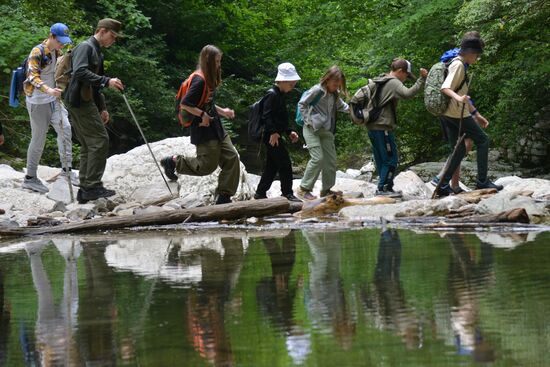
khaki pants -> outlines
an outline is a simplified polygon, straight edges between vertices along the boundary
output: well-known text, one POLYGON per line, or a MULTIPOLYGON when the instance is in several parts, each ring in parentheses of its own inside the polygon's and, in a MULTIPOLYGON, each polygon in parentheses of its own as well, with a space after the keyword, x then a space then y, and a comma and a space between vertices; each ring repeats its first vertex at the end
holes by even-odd
POLYGON ((236 193, 238 187, 240 174, 240 163, 239 156, 228 135, 226 135, 223 141, 215 140, 210 140, 204 143, 196 145, 197 157, 191 157, 177 156, 176 161, 176 171, 181 174, 196 176, 204 176, 212 173, 219 166, 221 170, 218 181, 217 193, 232 196, 236 193))
POLYGON ((307 164, 300 186, 307 191, 311 191, 321 172, 322 172, 322 186, 321 191, 325 191, 330 189, 335 185, 336 175, 336 153, 333 133, 324 129, 314 131, 312 127, 308 125, 304 125, 303 130, 303 135, 309 151, 310 159, 307 164))
POLYGON ((82 102, 81 106, 77 108, 67 106, 71 116, 71 120, 77 137, 81 145, 80 158, 80 167, 79 172, 80 186, 85 189, 102 186, 102 178, 105 168, 109 146, 109 139, 108 134, 102 121, 97 107, 94 102, 82 102))

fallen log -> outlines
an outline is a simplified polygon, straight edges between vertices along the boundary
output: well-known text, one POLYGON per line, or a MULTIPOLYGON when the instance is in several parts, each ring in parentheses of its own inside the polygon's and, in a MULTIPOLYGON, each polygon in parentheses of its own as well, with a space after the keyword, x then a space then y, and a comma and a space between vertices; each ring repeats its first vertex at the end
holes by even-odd
POLYGON ((380 196, 369 198, 345 198, 341 193, 336 193, 325 197, 310 201, 306 201, 303 203, 302 210, 292 215, 301 218, 317 217, 337 213, 343 208, 348 206, 359 205, 389 204, 393 204, 397 201, 392 198, 380 196))
POLYGON ((449 222, 454 223, 520 223, 529 224, 530 222, 529 216, 524 208, 517 208, 496 214, 474 215, 466 217, 450 219, 449 222))
POLYGON ((477 190, 474 190, 466 192, 463 192, 455 196, 463 199, 469 203, 477 204, 478 203, 482 200, 486 198, 488 198, 492 196, 498 192, 496 189, 481 189, 477 190))
POLYGON ((88 220, 51 227, 30 227, 0 228, 0 236, 17 236, 62 233, 70 233, 88 231, 110 230, 140 226, 161 225, 222 220, 233 220, 245 217, 258 217, 288 213, 290 209, 288 199, 281 197, 270 199, 243 201, 226 204, 169 211, 158 213, 139 214, 130 216, 101 218, 88 220))

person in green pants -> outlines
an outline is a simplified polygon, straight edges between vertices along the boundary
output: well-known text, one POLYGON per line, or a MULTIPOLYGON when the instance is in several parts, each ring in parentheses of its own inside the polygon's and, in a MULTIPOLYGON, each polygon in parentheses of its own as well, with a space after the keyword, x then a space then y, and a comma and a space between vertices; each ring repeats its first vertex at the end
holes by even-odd
POLYGON ((77 199, 80 204, 103 197, 109 197, 115 195, 115 191, 104 188, 101 180, 104 172, 108 153, 109 137, 104 125, 109 122, 109 115, 101 89, 107 87, 122 91, 125 87, 120 79, 104 76, 103 58, 101 47, 109 48, 121 34, 122 24, 117 20, 106 18, 99 21, 94 36, 76 46, 72 53, 71 65, 73 72, 72 77, 64 93, 64 100, 70 114, 75 133, 81 145, 80 158, 80 188, 77 194, 77 199))

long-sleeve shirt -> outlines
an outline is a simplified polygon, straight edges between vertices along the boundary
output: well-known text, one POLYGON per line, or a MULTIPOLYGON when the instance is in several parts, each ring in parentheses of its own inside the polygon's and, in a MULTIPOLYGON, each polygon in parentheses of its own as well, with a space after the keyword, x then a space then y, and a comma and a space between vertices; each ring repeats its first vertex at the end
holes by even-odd
POLYGON ((278 133, 281 135, 284 133, 288 135, 293 131, 289 127, 288 121, 289 117, 286 102, 285 93, 282 93, 278 87, 274 86, 270 92, 266 96, 263 102, 262 118, 265 125, 265 137, 268 139, 271 134, 278 133))
POLYGON ((379 103, 384 106, 378 119, 366 125, 369 130, 394 130, 397 124, 395 112, 398 100, 403 99, 410 99, 419 93, 425 82, 425 78, 419 77, 412 87, 408 88, 398 79, 389 75, 383 75, 372 80, 379 81, 387 80, 379 97, 379 103))
POLYGON ((349 112, 349 106, 339 97, 337 93, 329 93, 324 87, 319 84, 317 84, 304 93, 304 94, 298 103, 298 107, 303 118, 305 124, 312 126, 315 131, 316 131, 322 128, 333 133, 334 134, 336 130, 336 111, 345 112, 349 112), (319 99, 317 103, 313 105, 312 104, 315 99, 319 99))
POLYGON ((54 76, 57 57, 59 56, 59 52, 55 50, 50 50, 46 45, 46 39, 41 45, 43 52, 39 46, 34 47, 29 54, 26 74, 27 78, 24 83, 24 91, 28 102, 35 104, 44 104, 49 103, 55 100, 55 97, 47 94, 46 91, 48 87, 53 88, 55 87, 55 76, 54 76))

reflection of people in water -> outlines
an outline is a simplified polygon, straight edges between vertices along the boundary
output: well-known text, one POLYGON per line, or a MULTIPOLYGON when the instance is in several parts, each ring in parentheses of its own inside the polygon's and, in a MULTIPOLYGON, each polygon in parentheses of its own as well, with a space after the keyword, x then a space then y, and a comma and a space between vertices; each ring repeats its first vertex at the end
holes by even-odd
POLYGON ((77 322, 76 318, 78 310, 78 298, 77 259, 80 253, 80 247, 71 240, 57 240, 53 241, 59 252, 65 260, 65 266, 63 290, 63 298, 59 304, 55 303, 51 285, 42 261, 42 251, 51 243, 47 241, 40 241, 26 244, 26 250, 29 257, 33 281, 38 297, 38 308, 35 332, 38 352, 39 364, 43 366, 70 364, 78 364, 78 355, 74 337, 77 322))
POLYGON ((368 314, 372 317, 376 326, 383 330, 390 330, 401 337, 407 348, 411 349, 420 347, 422 338, 421 331, 418 318, 411 307, 407 306, 404 291, 400 279, 401 251, 402 248, 399 236, 397 231, 393 229, 385 229, 381 234, 378 254, 373 283, 370 292, 363 292, 363 298, 368 314))
POLYGON ((224 256, 217 252, 210 249, 201 249, 193 252, 188 256, 200 256, 202 273, 202 278, 198 285, 191 289, 187 297, 187 320, 189 335, 194 348, 203 357, 216 366, 234 366, 234 359, 230 341, 225 328, 225 308, 233 288, 236 284, 244 258, 244 252, 241 239, 222 238, 222 244, 224 251, 224 256))
POLYGON ((490 245, 481 242, 480 252, 478 257, 473 249, 466 244, 464 234, 451 234, 447 236, 451 245, 452 255, 449 268, 448 285, 451 309, 450 314, 451 324, 455 337, 455 342, 459 354, 472 354, 475 360, 481 362, 495 361, 494 349, 483 336, 479 327, 479 298, 486 289, 488 280, 492 279, 492 249, 490 245))
POLYGON ((342 348, 347 350, 351 347, 356 331, 356 315, 351 311, 344 292, 341 276, 340 261, 341 243, 338 237, 341 233, 333 232, 320 232, 304 231, 302 232, 308 243, 312 257, 309 286, 306 292, 307 305, 312 324, 318 328, 324 328, 327 321, 331 323, 331 331, 342 348))
POLYGON ((294 232, 291 232, 282 239, 281 246, 276 238, 267 238, 261 239, 270 258, 272 273, 271 277, 265 277, 258 284, 256 288, 256 298, 262 312, 276 327, 282 331, 286 338, 287 351, 295 364, 302 364, 310 351, 310 342, 309 335, 305 333, 302 327, 294 322, 293 315, 293 307, 297 289, 297 285, 291 283, 291 277, 296 255, 296 249, 295 236, 294 232))
POLYGON ((8 306, 4 301, 4 277, 3 272, 0 266, 0 366, 6 365, 7 355, 7 346, 10 333, 10 329, 11 311, 8 306))
POLYGON ((86 282, 80 298, 79 317, 80 324, 77 334, 82 362, 83 365, 112 366, 116 364, 116 353, 114 339, 114 327, 116 316, 114 270, 107 265, 105 254, 105 249, 110 243, 106 241, 90 241, 82 244, 83 248, 86 282))

